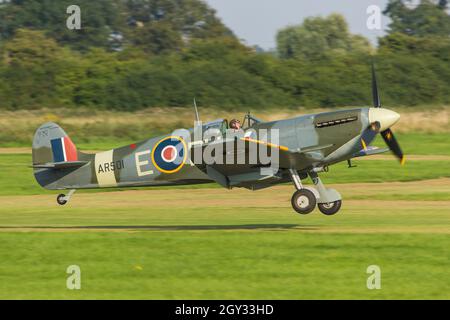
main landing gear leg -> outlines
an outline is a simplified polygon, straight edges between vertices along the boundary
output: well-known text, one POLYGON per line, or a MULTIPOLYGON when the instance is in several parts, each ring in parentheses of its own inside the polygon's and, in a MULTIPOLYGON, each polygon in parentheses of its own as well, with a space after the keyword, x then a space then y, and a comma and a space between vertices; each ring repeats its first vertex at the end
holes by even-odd
POLYGON ((63 194, 59 194, 57 197, 57 203, 60 205, 64 205, 69 201, 71 197, 75 192, 76 191, 75 189, 71 189, 67 195, 63 194))
POLYGON ((340 209, 342 204, 342 198, 340 194, 335 190, 326 188, 316 172, 310 172, 309 174, 319 194, 318 207, 321 212, 326 215, 333 215, 337 213, 340 209))
POLYGON ((291 169, 290 171, 291 178, 297 190, 293 195, 291 201, 292 206, 295 211, 300 214, 306 214, 311 213, 314 209, 316 205, 316 198, 313 192, 303 187, 300 176, 297 171, 291 169))

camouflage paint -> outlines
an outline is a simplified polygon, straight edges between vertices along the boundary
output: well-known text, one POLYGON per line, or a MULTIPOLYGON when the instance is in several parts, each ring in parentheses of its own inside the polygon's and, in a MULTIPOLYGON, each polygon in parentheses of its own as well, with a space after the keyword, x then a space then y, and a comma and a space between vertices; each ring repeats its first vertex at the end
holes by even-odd
MULTIPOLYGON (((290 119, 268 122, 255 122, 250 128, 257 130, 264 129, 279 129, 280 145, 287 148, 280 151, 280 170, 272 176, 266 177, 260 174, 261 166, 245 164, 217 164, 210 166, 229 179, 230 186, 257 189, 283 182, 289 181, 288 169, 294 169, 300 172, 303 177, 311 168, 324 166, 352 158, 355 153, 361 150, 360 136, 368 126, 368 108, 363 108, 306 115, 290 119), (351 121, 340 123, 341 119, 354 119, 351 121)), ((40 185, 48 189, 72 189, 110 187, 129 187, 204 183, 214 181, 207 173, 207 166, 203 164, 194 165, 188 159, 177 172, 169 173, 161 171, 152 160, 152 152, 158 142, 171 136, 174 133, 142 141, 138 143, 96 154, 86 154, 78 151, 78 159, 89 163, 81 167, 60 169, 45 168, 35 169, 35 177, 40 185)), ((37 130, 33 142, 33 165, 45 164, 53 161, 50 140, 67 136, 63 129, 53 123, 46 123, 37 130)), ((203 130, 212 126, 222 126, 223 119, 203 125, 203 130)), ((193 128, 188 133, 193 141, 193 128)))

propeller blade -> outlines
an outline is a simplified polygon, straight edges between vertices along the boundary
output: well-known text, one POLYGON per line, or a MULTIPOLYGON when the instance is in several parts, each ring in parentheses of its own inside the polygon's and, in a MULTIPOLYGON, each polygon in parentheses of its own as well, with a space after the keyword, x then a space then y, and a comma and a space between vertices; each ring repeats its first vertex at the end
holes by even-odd
POLYGON ((383 131, 382 130, 381 134, 384 140, 390 149, 399 160, 402 166, 405 162, 405 157, 393 133, 390 129, 388 129, 383 131))
POLYGON ((362 133, 361 138, 361 144, 363 149, 366 150, 367 150, 368 145, 374 140, 376 136, 379 132, 380 127, 380 123, 378 122, 374 122, 362 133))
POLYGON ((381 108, 381 102, 378 90, 378 87, 376 73, 374 63, 372 63, 372 88, 373 102, 373 106, 376 108, 381 108))

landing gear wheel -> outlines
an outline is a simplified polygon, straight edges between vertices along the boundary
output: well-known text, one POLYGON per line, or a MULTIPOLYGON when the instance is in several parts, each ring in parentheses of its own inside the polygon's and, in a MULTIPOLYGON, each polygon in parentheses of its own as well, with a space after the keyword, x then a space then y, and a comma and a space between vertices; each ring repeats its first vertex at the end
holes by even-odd
POLYGON ((328 215, 333 215, 337 213, 340 210, 342 202, 341 200, 336 200, 338 201, 327 203, 319 203, 318 206, 319 209, 323 214, 328 215))
POLYGON ((307 189, 303 189, 296 191, 293 195, 291 201, 292 206, 295 211, 300 214, 307 214, 311 213, 314 209, 316 205, 316 198, 314 194, 314 193, 307 189))
POLYGON ((66 201, 65 198, 66 196, 64 194, 59 194, 57 197, 57 203, 60 205, 64 205, 67 203, 67 199, 66 201))

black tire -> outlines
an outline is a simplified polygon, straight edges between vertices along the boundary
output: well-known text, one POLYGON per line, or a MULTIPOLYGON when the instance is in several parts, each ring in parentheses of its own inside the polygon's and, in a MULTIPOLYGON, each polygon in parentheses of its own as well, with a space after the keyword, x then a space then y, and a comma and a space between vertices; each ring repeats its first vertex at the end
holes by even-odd
POLYGON ((67 202, 67 200, 65 200, 65 195, 63 194, 59 194, 57 197, 57 203, 60 205, 65 205, 67 202))
POLYGON ((316 198, 314 194, 314 193, 307 189, 303 189, 296 191, 293 195, 291 201, 292 206, 295 211, 300 214, 308 214, 312 212, 315 208, 316 204, 316 198))
POLYGON ((342 204, 342 201, 341 200, 337 200, 337 201, 329 203, 319 203, 318 206, 319 209, 323 214, 328 215, 333 215, 337 213, 340 209, 342 204))

